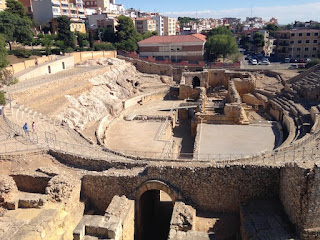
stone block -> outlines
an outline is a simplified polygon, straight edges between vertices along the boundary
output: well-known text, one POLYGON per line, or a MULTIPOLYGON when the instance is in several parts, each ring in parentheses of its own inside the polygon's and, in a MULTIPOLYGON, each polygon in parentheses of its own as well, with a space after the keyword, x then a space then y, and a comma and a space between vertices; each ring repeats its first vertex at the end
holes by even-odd
POLYGON ((20 208, 40 208, 44 206, 44 205, 47 201, 47 196, 45 195, 40 194, 22 193, 19 197, 19 204, 18 204, 20 208))
POLYGON ((18 200, 14 200, 10 201, 7 201, 6 204, 6 208, 9 210, 14 210, 18 208, 18 200))

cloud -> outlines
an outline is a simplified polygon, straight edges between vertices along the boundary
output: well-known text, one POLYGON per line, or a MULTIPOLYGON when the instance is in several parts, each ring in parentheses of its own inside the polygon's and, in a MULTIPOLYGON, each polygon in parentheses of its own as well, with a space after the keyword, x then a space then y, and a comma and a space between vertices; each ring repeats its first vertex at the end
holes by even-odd
MULTIPOLYGON (((301 21, 306 21, 311 20, 320 21, 319 13, 320 11, 320 2, 318 3, 313 3, 297 5, 285 6, 259 7, 252 8, 252 15, 255 16, 261 17, 266 20, 268 20, 272 17, 277 18, 280 24, 285 24, 293 22, 296 20, 301 21)), ((185 16, 194 17, 214 18, 235 17, 244 19, 248 16, 251 16, 251 8, 234 8, 236 9, 216 10, 188 11, 174 12, 165 12, 161 14, 173 17, 185 16)))

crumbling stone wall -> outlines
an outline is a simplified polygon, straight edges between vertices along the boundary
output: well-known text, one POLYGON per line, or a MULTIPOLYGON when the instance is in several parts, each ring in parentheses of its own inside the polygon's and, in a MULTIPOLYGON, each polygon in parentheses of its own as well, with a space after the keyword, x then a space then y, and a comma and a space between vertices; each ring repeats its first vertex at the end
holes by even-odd
POLYGON ((82 183, 82 191, 83 195, 89 198, 94 206, 103 213, 111 201, 114 195, 124 195, 134 200, 137 187, 148 180, 155 179, 166 183, 179 194, 184 201, 199 210, 212 211, 219 211, 238 212, 240 203, 245 202, 251 199, 271 199, 276 198, 279 194, 280 169, 276 168, 259 166, 235 166, 222 168, 214 167, 174 167, 169 165, 167 166, 151 166, 134 174, 135 170, 128 170, 115 174, 113 170, 98 174, 84 175, 82 183))
POLYGON ((287 214, 292 223, 293 223, 300 234, 301 239, 319 239, 320 233, 318 229, 320 225, 320 204, 319 200, 320 196, 320 167, 316 164, 313 169, 307 168, 295 164, 290 166, 288 165, 281 170, 280 193, 280 198, 287 214))

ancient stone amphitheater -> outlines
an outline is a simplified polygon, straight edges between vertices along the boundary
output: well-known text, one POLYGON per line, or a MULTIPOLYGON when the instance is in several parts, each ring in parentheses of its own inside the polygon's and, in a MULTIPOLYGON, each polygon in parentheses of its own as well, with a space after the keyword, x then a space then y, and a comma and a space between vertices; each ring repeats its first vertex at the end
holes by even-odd
MULTIPOLYGON (((33 77, 19 76, 24 80, 13 86, 5 87, 7 103, 2 110, 0 132, 0 201, 1 205, 0 230, 0 239, 108 239, 135 240, 240 239, 320 239, 320 168, 317 163, 320 159, 319 143, 320 137, 320 65, 300 73, 258 70, 199 69, 156 64, 122 57, 86 60, 58 73, 33 77), (22 128, 26 122, 29 126, 28 133, 22 128)), ((45 63, 37 69, 30 69, 28 73, 44 68, 51 63, 45 63)))

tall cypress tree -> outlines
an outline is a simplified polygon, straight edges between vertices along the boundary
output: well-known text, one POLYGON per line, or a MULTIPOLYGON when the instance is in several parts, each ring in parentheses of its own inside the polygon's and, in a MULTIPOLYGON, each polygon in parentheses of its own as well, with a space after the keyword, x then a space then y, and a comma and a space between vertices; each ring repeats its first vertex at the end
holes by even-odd
POLYGON ((57 19, 58 25, 58 40, 60 40, 64 42, 64 49, 68 48, 69 47, 74 49, 75 47, 75 38, 73 33, 71 32, 70 27, 71 22, 69 18, 65 16, 62 16, 57 19))

